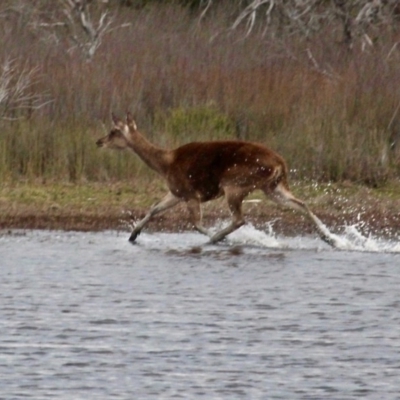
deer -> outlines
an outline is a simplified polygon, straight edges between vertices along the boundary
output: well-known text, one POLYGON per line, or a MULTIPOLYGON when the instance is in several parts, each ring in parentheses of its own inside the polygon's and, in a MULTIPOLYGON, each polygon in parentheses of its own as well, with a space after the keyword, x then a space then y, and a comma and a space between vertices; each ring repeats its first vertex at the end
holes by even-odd
POLYGON ((253 191, 260 190, 274 202, 302 212, 313 222, 321 239, 333 247, 337 247, 335 238, 328 229, 303 201, 295 197, 290 191, 288 181, 288 168, 284 159, 274 151, 262 144, 254 142, 237 140, 228 140, 197 142, 190 142, 174 149, 166 149, 153 144, 139 131, 131 113, 128 111, 125 122, 112 114, 112 128, 108 135, 96 140, 97 147, 119 150, 131 149, 150 168, 157 172, 165 181, 169 190, 163 199, 152 206, 145 216, 134 227, 129 238, 131 244, 135 241, 147 223, 155 216, 182 203, 186 205, 192 225, 199 232, 209 237, 209 243, 214 244, 221 241, 246 223, 241 209, 243 201, 253 191), (232 216, 230 224, 213 234, 203 226, 201 204, 221 197, 224 196, 232 216))

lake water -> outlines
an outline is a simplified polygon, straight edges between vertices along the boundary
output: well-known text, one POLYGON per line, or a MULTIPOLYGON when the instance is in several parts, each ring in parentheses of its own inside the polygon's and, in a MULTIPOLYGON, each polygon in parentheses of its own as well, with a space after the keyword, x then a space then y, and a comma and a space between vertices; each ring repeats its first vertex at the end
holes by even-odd
POLYGON ((0 399, 127 399, 308 399, 400 399, 400 245, 396 242, 361 237, 355 228, 351 228, 339 238, 343 250, 333 250, 314 237, 283 238, 245 226, 231 236, 228 243, 212 246, 204 245, 206 239, 198 233, 143 233, 134 246, 127 242, 128 234, 113 232, 89 233, 37 231, 16 231, 0 236, 0 399))

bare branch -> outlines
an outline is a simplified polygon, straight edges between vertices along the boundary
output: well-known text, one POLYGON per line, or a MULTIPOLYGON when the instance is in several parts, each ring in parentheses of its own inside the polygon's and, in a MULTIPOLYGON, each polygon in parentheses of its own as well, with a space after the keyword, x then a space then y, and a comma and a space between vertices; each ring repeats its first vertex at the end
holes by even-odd
POLYGON ((306 51, 307 55, 313 66, 313 69, 323 75, 324 75, 333 80, 337 80, 338 78, 331 72, 324 68, 322 68, 313 55, 310 49, 308 48, 306 51))
POLYGON ((337 19, 343 27, 344 42, 351 48, 357 41, 362 49, 371 48, 379 35, 377 27, 393 23, 396 19, 396 14, 400 9, 398 0, 356 0, 352 1, 340 0, 333 0, 329 2, 321 0, 253 0, 246 6, 242 10, 232 24, 231 30, 235 30, 241 25, 246 24, 246 37, 254 30, 257 20, 264 25, 263 36, 268 31, 280 34, 285 32, 291 35, 299 34, 307 39, 311 34, 319 33, 326 25, 337 19))
POLYGON ((37 75, 39 71, 38 67, 31 68, 25 67, 20 68, 15 60, 6 60, 0 67, 0 117, 3 119, 17 119, 16 115, 20 111, 32 111, 40 109, 51 102, 47 93, 38 93, 34 91, 34 86, 38 81, 37 75))
POLYGON ((254 0, 250 5, 246 7, 233 24, 231 29, 236 29, 241 23, 247 19, 247 25, 248 27, 246 36, 250 34, 250 33, 253 28, 257 12, 260 7, 265 4, 270 3, 270 9, 274 8, 275 0, 254 0))
POLYGON ((204 10, 201 13, 199 18, 199 22, 200 21, 204 18, 207 13, 213 2, 213 0, 208 0, 205 7, 204 6, 204 10))
POLYGON ((386 61, 388 61, 391 57, 393 53, 394 53, 397 48, 399 44, 399 42, 396 42, 392 47, 389 52, 387 56, 386 57, 386 61))
MULTIPOLYGON (((53 30, 51 37, 56 37, 56 42, 62 42, 57 38, 66 37, 73 45, 67 50, 79 49, 84 55, 89 62, 92 58, 101 44, 104 35, 115 29, 111 28, 114 18, 110 15, 108 11, 105 11, 95 17, 96 13, 90 11, 90 5, 88 0, 59 0, 61 12, 61 20, 39 23, 36 27, 44 28, 49 31, 53 30)), ((119 27, 124 27, 129 26, 129 24, 124 24, 119 27)), ((53 20, 57 18, 53 16, 53 20)))

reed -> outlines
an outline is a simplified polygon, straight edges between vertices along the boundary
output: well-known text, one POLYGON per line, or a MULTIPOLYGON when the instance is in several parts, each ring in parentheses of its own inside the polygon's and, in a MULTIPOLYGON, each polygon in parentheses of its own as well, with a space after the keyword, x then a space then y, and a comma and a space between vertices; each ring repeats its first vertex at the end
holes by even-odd
POLYGON ((263 142, 280 152, 288 162, 295 178, 328 181, 350 180, 375 186, 400 175, 400 94, 395 82, 400 82, 398 32, 389 27, 383 32, 373 48, 363 52, 359 47, 349 50, 338 41, 335 27, 327 27, 325 37, 315 37, 306 41, 290 37, 262 37, 255 33, 244 39, 243 33, 238 31, 227 34, 227 12, 221 8, 200 23, 191 12, 173 3, 150 5, 140 10, 124 8, 115 11, 114 29, 107 34, 90 63, 76 49, 70 51, 67 39, 54 41, 40 30, 32 30, 21 13, 0 20, 3 27, 4 37, 0 44, 0 65, 12 58, 16 67, 35 70, 35 79, 28 92, 37 100, 42 93, 51 102, 34 111, 28 107, 15 108, 11 115, 3 114, 0 138, 0 181, 25 180, 84 181, 131 180, 153 177, 133 154, 119 154, 97 150, 93 142, 109 128, 109 117, 112 110, 123 116, 128 109, 133 112, 140 128, 155 142, 169 147, 193 140, 232 137, 263 142))

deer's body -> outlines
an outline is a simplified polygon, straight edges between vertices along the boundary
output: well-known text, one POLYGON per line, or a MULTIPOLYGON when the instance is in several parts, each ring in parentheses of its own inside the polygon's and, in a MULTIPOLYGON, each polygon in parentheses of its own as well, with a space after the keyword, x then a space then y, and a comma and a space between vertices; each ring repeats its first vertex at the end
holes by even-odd
POLYGON ((165 177, 171 193, 185 201, 196 199, 202 202, 209 201, 224 195, 224 189, 228 187, 236 187, 248 193, 256 189, 264 189, 267 181, 272 185, 276 184, 283 176, 286 171, 285 163, 278 155, 261 145, 252 143, 236 141, 218 141, 214 142, 195 142, 184 145, 170 152, 171 156, 171 161, 167 169, 165 177))
POLYGON ((135 227, 130 237, 130 241, 134 241, 145 225, 153 216, 174 206, 181 202, 185 202, 189 211, 192 223, 199 232, 210 236, 202 224, 200 203, 205 202, 225 195, 233 218, 231 224, 211 237, 211 243, 217 242, 244 224, 244 220, 241 209, 242 202, 247 195, 257 189, 261 190, 273 200, 279 203, 284 203, 305 213, 313 220, 322 239, 334 246, 334 239, 320 221, 308 208, 305 203, 293 196, 288 187, 287 176, 288 170, 285 162, 282 157, 267 147, 257 143, 241 141, 192 142, 172 150, 163 149, 152 144, 138 131, 135 123, 128 113, 126 124, 113 116, 114 126, 109 135, 97 141, 97 146, 118 149, 130 148, 151 168, 158 172, 166 181, 169 191, 162 201, 153 206, 148 213, 135 227))

